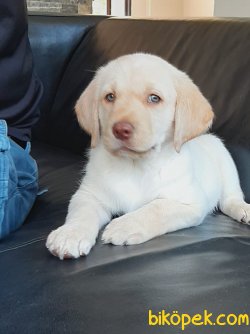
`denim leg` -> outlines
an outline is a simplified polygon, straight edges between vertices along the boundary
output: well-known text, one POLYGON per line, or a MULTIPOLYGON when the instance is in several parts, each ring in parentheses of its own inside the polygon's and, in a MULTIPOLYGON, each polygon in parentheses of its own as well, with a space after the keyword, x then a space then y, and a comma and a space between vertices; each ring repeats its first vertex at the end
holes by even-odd
POLYGON ((22 148, 7 136, 7 125, 4 120, 0 120, 0 239, 6 236, 11 232, 20 227, 23 223, 35 201, 38 190, 38 174, 37 165, 34 159, 30 155, 30 143, 28 143, 26 149, 22 148))

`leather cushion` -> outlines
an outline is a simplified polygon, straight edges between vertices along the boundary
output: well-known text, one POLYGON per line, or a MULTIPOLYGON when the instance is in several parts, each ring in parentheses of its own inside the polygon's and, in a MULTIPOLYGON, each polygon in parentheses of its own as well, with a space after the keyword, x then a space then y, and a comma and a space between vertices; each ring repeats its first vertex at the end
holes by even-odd
MULTIPOLYGON (((147 322, 148 309, 158 312, 164 309, 171 311, 175 310, 191 314, 200 313, 207 309, 217 315, 221 313, 246 313, 249 309, 249 266, 250 256, 249 249, 250 232, 249 228, 222 215, 209 216, 201 226, 182 230, 159 237, 140 245, 123 247, 102 244, 100 238, 88 257, 77 260, 61 261, 49 254, 45 246, 45 241, 49 232, 64 222, 70 197, 76 189, 84 161, 83 157, 42 143, 34 143, 32 153, 37 158, 40 172, 40 186, 49 190, 39 197, 24 227, 0 243, 0 261, 1 309, 0 316, 2 333, 86 333, 90 334, 105 333, 115 334, 142 333, 180 333, 180 327, 148 327, 147 322)), ((235 333, 235 328, 241 333, 248 333, 248 326, 226 327, 213 326, 213 333, 235 333)), ((201 327, 188 327, 186 333, 200 333, 201 327)), ((202 327, 202 333, 210 332, 212 327, 202 327)))
MULTIPOLYGON (((55 126, 51 124, 49 117, 55 98, 60 81, 67 66, 78 45, 85 37, 91 27, 105 18, 101 16, 87 16, 83 17, 77 16, 63 16, 29 15, 29 37, 32 49, 36 71, 44 86, 44 93, 40 104, 41 114, 38 124, 34 127, 33 132, 34 136, 40 140, 48 141, 49 131, 55 130, 55 126)), ((65 95, 71 89, 68 85, 65 95)))

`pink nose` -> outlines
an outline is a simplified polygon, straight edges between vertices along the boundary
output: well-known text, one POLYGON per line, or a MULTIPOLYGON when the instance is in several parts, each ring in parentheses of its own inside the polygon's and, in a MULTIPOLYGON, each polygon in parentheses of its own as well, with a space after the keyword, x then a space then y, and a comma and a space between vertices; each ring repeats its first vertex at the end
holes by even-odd
POLYGON ((117 139, 124 140, 129 140, 132 135, 133 131, 133 127, 130 123, 124 122, 118 122, 114 124, 112 130, 114 135, 117 139))

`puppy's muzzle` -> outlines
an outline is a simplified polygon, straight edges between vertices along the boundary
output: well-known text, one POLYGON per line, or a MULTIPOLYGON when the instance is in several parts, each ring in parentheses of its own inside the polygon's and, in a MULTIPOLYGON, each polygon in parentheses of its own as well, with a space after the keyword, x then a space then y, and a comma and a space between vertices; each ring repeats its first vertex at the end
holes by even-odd
POLYGON ((117 139, 125 141, 130 139, 133 133, 134 129, 132 125, 130 123, 126 122, 118 122, 114 124, 112 128, 112 131, 114 135, 117 139))

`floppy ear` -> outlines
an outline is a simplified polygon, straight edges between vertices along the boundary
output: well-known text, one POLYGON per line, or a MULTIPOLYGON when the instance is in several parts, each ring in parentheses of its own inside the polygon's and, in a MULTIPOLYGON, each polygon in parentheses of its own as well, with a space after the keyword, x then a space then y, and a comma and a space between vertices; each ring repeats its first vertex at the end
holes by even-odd
POLYGON ((175 86, 177 93, 177 97, 175 115, 174 145, 177 152, 179 152, 183 144, 189 140, 198 136, 203 133, 207 131, 210 126, 211 126, 214 115, 213 111, 211 106, 207 100, 202 94, 199 89, 186 74, 182 73, 175 77, 175 86))
POLYGON ((87 133, 91 135, 91 146, 92 148, 96 147, 100 135, 99 130, 98 106, 96 95, 97 84, 96 79, 93 79, 81 95, 76 104, 75 109, 78 121, 80 125, 87 133))

